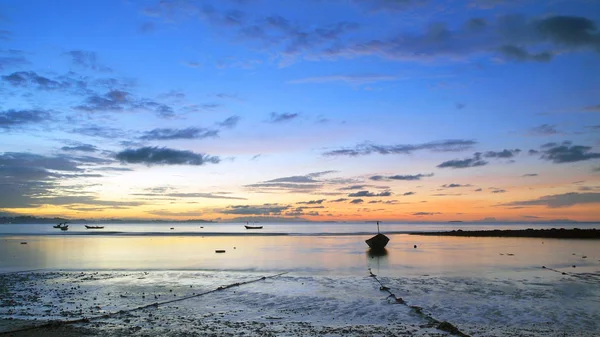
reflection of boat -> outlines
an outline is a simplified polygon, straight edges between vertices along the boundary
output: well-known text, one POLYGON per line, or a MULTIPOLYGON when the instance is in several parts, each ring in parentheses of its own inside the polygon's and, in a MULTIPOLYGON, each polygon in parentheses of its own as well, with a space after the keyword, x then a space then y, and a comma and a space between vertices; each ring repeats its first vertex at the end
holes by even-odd
POLYGON ((383 250, 389 241, 389 238, 383 234, 382 235, 379 231, 379 221, 377 221, 378 234, 369 239, 365 241, 369 247, 373 250, 383 250))
POLYGON ((262 226, 253 226, 245 225, 245 228, 248 229, 261 229, 264 227, 262 226))
POLYGON ((63 223, 59 223, 58 225, 54 225, 53 228, 58 228, 60 229, 64 227, 68 227, 67 223, 69 222, 65 222, 63 223))
POLYGON ((84 226, 88 229, 102 229, 105 227, 103 226, 96 226, 86 225, 84 226))

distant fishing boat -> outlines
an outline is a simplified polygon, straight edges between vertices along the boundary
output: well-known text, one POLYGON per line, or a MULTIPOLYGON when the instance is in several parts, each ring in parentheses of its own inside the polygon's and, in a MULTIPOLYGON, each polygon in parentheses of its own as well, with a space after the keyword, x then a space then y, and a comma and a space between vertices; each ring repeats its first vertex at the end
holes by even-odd
POLYGON ((369 239, 365 241, 369 247, 373 250, 383 250, 389 241, 389 238, 383 234, 380 233, 379 226, 379 221, 377 221, 377 224, 378 234, 369 239))
POLYGON ((69 222, 65 222, 63 223, 59 223, 58 225, 54 225, 53 228, 57 228, 59 229, 64 227, 68 227, 67 223, 69 222))
POLYGON ((96 226, 86 225, 84 226, 88 229, 102 229, 105 227, 103 226, 96 226))
POLYGON ((67 231, 69 226, 67 225, 65 225, 60 227, 59 226, 60 230, 65 231, 67 231))
POLYGON ((249 225, 248 221, 247 224, 245 226, 246 229, 261 229, 264 227, 262 226, 253 226, 249 225))

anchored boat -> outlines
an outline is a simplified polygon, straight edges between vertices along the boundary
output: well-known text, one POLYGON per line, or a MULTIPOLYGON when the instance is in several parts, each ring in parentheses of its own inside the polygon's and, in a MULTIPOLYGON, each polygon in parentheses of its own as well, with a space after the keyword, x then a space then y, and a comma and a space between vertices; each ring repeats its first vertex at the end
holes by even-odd
POLYGON ((102 229, 105 227, 103 226, 97 226, 89 225, 85 225, 86 229, 102 229))
POLYGON ((377 221, 377 224, 378 234, 369 239, 365 241, 369 247, 373 250, 383 250, 389 241, 389 238, 383 234, 380 233, 379 226, 379 221, 377 221))

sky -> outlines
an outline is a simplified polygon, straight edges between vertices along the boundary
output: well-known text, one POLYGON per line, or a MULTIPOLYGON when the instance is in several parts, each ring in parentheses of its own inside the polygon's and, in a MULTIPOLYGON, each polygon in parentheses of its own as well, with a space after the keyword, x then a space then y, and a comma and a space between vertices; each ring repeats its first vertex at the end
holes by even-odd
POLYGON ((353 221, 552 221, 560 219, 600 222, 600 2, 593 0, 304 0, 145 0, 61 1, 7 0, 0 2, 0 216, 26 215, 94 219, 199 219, 223 221, 270 220, 353 221))

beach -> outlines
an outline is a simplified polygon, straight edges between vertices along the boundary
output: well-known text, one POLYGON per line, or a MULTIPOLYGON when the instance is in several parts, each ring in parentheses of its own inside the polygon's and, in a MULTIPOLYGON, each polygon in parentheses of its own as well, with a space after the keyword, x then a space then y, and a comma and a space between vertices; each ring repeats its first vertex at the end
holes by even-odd
POLYGON ((85 335, 130 336, 445 336, 449 335, 492 336, 590 336, 600 334, 600 248, 591 240, 414 236, 394 233, 384 255, 369 254, 364 243, 365 235, 347 233, 343 235, 209 235, 204 237, 195 235, 77 235, 65 236, 13 234, 1 236, 2 270, 0 277, 0 334, 15 336, 76 336, 85 335), (214 253, 221 247, 226 253, 214 253))

